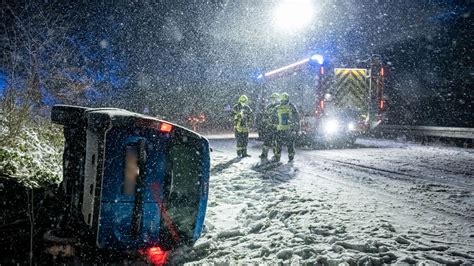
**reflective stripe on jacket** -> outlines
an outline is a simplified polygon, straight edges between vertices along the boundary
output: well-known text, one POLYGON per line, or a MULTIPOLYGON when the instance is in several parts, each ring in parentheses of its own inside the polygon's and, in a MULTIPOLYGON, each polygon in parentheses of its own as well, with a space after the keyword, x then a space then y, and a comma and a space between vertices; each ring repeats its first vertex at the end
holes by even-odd
POLYGON ((243 105, 239 103, 233 106, 232 112, 234 117, 234 127, 237 132, 248 132, 251 120, 251 116, 252 112, 251 108, 247 105, 243 105))
POLYGON ((277 126, 277 130, 279 131, 294 130, 298 130, 299 126, 299 115, 294 105, 290 103, 286 103, 288 104, 280 104, 280 105, 276 107, 276 115, 278 123, 277 126))

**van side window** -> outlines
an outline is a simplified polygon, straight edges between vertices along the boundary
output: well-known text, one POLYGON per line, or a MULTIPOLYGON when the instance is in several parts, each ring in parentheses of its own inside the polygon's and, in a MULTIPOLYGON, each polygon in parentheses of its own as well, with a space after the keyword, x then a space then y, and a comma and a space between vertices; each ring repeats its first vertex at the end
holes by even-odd
POLYGON ((139 165, 138 150, 138 145, 129 145, 125 147, 124 169, 123 194, 130 195, 134 195, 136 189, 137 179, 140 173, 139 165))

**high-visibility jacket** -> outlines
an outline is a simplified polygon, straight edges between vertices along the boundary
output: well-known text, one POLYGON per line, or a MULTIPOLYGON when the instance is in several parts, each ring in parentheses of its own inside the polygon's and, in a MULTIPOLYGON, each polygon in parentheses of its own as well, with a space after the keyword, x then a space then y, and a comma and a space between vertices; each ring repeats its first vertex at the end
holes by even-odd
POLYGON ((275 130, 277 126, 277 121, 273 118, 274 112, 278 105, 278 103, 271 103, 265 107, 262 118, 263 128, 263 129, 268 131, 273 130, 275 130))
POLYGON ((232 112, 234 119, 234 127, 237 132, 248 132, 251 122, 252 109, 247 105, 239 103, 238 103, 233 107, 232 112))
POLYGON ((286 104, 281 104, 276 107, 274 113, 274 119, 276 120, 277 124, 277 131, 285 131, 289 130, 298 131, 299 129, 299 114, 296 108, 293 104, 289 103, 284 103, 286 104))

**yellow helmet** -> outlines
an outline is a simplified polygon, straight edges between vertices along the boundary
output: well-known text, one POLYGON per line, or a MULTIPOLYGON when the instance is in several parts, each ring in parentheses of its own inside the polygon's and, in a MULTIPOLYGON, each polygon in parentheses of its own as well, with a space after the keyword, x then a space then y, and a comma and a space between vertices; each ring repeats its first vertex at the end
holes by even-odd
POLYGON ((281 101, 284 102, 288 102, 289 100, 289 94, 285 92, 286 93, 282 93, 281 96, 281 101))
POLYGON ((239 103, 246 104, 248 101, 248 97, 245 95, 241 95, 239 98, 239 103))
POLYGON ((270 98, 273 100, 280 100, 280 95, 277 93, 272 93, 270 98))

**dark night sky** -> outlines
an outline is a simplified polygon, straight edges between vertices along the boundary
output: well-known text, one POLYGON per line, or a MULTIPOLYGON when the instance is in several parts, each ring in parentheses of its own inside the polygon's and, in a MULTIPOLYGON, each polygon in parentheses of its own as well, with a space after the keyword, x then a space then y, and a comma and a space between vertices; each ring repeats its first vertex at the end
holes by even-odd
MULTIPOLYGON (((283 34, 272 27, 271 15, 274 7, 279 1, 227 0, 201 1, 82 1, 73 4, 45 1, 44 6, 53 6, 51 14, 65 16, 74 23, 72 34, 93 33, 97 39, 96 46, 106 44, 114 49, 114 58, 126 65, 128 82, 119 96, 128 100, 117 105, 141 112, 144 104, 152 106, 153 112, 166 114, 181 119, 174 110, 178 107, 189 105, 193 112, 219 112, 227 102, 231 103, 240 92, 246 91, 252 96, 252 77, 258 69, 270 69, 287 64, 315 53, 323 54, 331 63, 342 64, 343 58, 363 57, 371 53, 382 54, 386 62, 390 63, 387 90, 390 108, 389 115, 394 123, 472 126, 472 79, 473 73, 472 58, 472 3, 468 1, 450 1, 432 0, 408 1, 338 0, 314 1, 315 15, 311 25, 295 34, 283 34), (133 104, 129 100, 131 96, 138 100, 133 104), (208 108, 215 103, 220 107, 215 109, 208 108)), ((183 117, 192 111, 182 111, 183 117)), ((16 2, 13 6, 20 8, 21 4, 16 2)))

